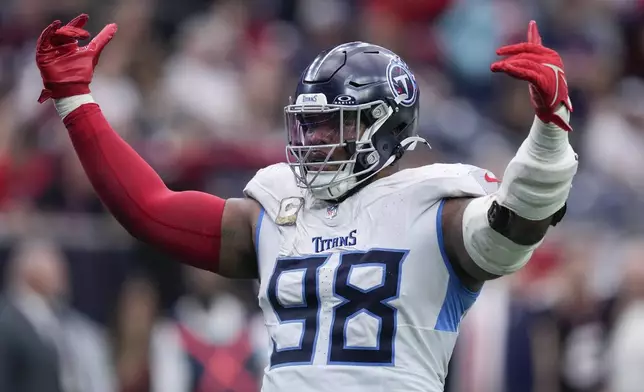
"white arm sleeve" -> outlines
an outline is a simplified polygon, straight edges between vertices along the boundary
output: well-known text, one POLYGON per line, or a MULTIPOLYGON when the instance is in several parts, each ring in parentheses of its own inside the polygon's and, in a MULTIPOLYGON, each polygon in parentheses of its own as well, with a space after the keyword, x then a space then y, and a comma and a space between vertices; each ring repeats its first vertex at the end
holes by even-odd
MULTIPOLYGON (((545 219, 553 215, 563 207, 568 197, 572 181, 577 169, 577 156, 568 141, 568 133, 550 124, 545 124, 535 117, 531 131, 506 169, 499 190, 491 195, 474 199, 466 208, 463 218, 463 236, 466 249, 470 257, 480 268, 494 275, 506 275, 516 271, 525 265, 541 242, 528 246, 516 244, 490 227, 487 218, 488 211, 493 201, 509 209, 523 218, 536 221, 545 219)), ((561 114, 564 119, 569 119, 569 113, 564 106, 558 110, 566 112, 561 114)))
POLYGON ((516 244, 493 229, 489 225, 487 215, 489 209, 498 194, 493 194, 474 199, 468 204, 463 217, 463 235, 465 247, 472 260, 483 270, 498 276, 507 275, 517 271, 525 265, 531 257, 533 252, 542 242, 528 246, 516 244))
MULTIPOLYGON (((564 206, 569 194, 573 178, 576 173, 578 164, 577 157, 568 140, 568 133, 551 124, 544 124, 536 116, 530 133, 506 168, 497 197, 497 202, 513 211, 520 216, 529 220, 542 220, 551 216, 564 206)), ((557 112, 564 120, 568 120, 570 115, 567 109, 563 105, 557 112)))

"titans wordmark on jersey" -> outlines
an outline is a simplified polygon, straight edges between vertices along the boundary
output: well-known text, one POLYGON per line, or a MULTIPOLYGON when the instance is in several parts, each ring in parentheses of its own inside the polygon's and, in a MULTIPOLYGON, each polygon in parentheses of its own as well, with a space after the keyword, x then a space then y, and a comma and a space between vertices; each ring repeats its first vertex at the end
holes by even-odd
POLYGON ((449 361, 454 347, 460 321, 478 295, 462 287, 453 272, 442 247, 441 216, 442 200, 448 197, 481 196, 495 190, 497 185, 486 180, 488 172, 470 165, 434 165, 402 171, 374 182, 338 205, 314 200, 296 185, 291 171, 284 163, 261 170, 247 185, 245 193, 263 206, 256 232, 256 242, 260 276, 259 302, 271 340, 270 362, 263 381, 263 392, 275 392, 287 390, 348 392, 375 391, 442 391, 449 361), (284 200, 300 200, 303 208, 283 209, 284 200))

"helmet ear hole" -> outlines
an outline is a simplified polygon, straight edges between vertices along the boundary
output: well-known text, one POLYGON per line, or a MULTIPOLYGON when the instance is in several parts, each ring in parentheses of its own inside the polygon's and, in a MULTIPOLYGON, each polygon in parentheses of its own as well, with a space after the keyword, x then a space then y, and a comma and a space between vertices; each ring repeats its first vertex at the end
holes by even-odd
POLYGON ((397 143, 394 136, 390 134, 382 133, 376 133, 373 138, 374 146, 376 150, 382 156, 387 158, 392 154, 394 147, 397 143))
POLYGON ((399 144, 394 135, 387 133, 376 132, 372 138, 372 144, 375 150, 370 153, 361 154, 358 158, 358 163, 362 166, 361 170, 364 170, 376 164, 372 171, 379 170, 384 163, 394 154, 398 155, 398 150, 399 144))

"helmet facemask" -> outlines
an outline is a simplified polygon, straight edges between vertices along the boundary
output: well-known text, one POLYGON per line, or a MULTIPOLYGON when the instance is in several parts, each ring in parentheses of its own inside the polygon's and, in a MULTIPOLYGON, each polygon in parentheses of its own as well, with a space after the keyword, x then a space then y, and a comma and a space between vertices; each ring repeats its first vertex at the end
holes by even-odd
POLYGON ((331 200, 340 198, 352 189, 370 178, 385 167, 391 164, 395 158, 381 163, 381 156, 372 143, 373 136, 393 113, 392 108, 381 100, 358 105, 318 104, 293 104, 285 107, 285 121, 288 138, 286 150, 287 161, 295 176, 299 186, 306 188, 318 199, 331 200))

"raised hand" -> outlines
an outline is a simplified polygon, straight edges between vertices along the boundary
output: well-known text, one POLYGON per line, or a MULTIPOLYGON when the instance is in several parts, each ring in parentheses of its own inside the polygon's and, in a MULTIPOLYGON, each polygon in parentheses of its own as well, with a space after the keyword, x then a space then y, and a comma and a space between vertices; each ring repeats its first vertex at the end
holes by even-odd
POLYGON ((568 93, 568 86, 565 77, 564 67, 561 57, 557 52, 542 45, 542 40, 535 21, 529 23, 527 42, 505 46, 497 50, 497 55, 507 57, 490 65, 492 72, 503 72, 515 78, 530 82, 529 89, 532 102, 535 108, 536 114, 544 123, 552 123, 567 131, 572 131, 566 116, 562 116, 560 109, 562 104, 571 113, 573 109, 568 93))
POLYGON ((86 39, 90 37, 90 33, 83 29, 89 17, 85 14, 81 14, 62 27, 62 21, 57 20, 44 29, 37 42, 36 60, 43 81, 44 87, 38 100, 41 104, 50 98, 55 99, 90 93, 89 85, 93 77, 94 69, 97 64, 102 51, 117 31, 117 24, 108 24, 87 46, 79 46, 77 41, 86 39))

